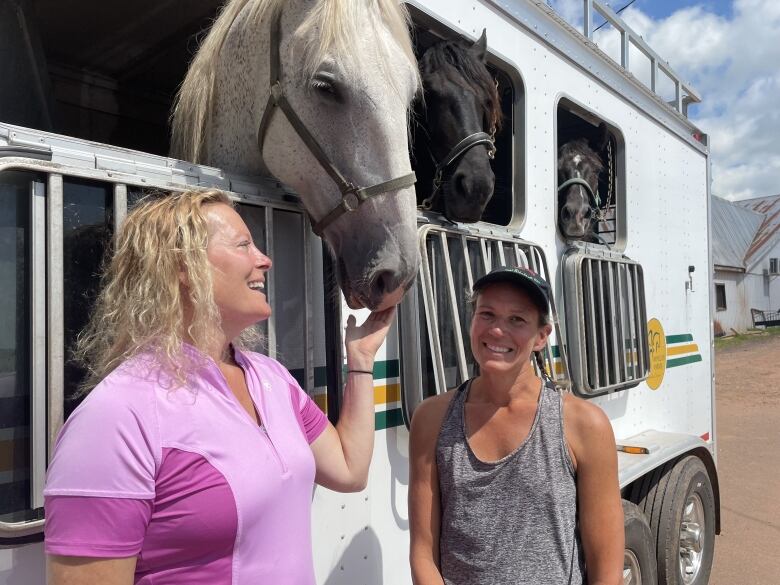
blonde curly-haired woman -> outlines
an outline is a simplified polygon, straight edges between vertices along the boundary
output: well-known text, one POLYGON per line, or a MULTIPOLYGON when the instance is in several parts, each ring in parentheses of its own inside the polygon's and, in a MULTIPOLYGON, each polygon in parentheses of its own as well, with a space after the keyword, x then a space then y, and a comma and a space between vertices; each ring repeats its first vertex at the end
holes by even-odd
POLYGON ((85 386, 89 394, 64 425, 57 442, 45 486, 46 540, 51 585, 198 584, 264 583, 309 585, 314 583, 310 536, 311 491, 314 483, 339 491, 357 491, 365 485, 373 444, 372 363, 394 317, 394 309, 372 314, 360 328, 350 318, 345 333, 348 374, 339 423, 334 428, 282 365, 263 355, 240 349, 241 333, 272 314, 263 289, 272 261, 253 244, 250 232, 224 193, 211 189, 143 200, 129 213, 119 233, 90 324, 80 337, 76 355, 91 373, 85 386))

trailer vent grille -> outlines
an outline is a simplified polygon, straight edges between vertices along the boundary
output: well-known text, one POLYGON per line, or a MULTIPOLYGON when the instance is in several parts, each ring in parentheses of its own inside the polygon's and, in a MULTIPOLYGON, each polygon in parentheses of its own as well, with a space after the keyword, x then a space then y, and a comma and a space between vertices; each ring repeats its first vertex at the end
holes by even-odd
POLYGON ((564 282, 567 348, 570 359, 570 372, 574 389, 584 395, 595 395, 636 386, 648 377, 649 357, 643 271, 639 264, 621 255, 606 251, 588 251, 577 248, 566 253, 564 260, 564 282))
MULTIPOLYGON (((473 376, 475 371, 469 343, 469 330, 471 314, 468 298, 474 281, 498 265, 529 267, 548 281, 550 276, 542 249, 536 245, 514 238, 431 225, 424 225, 418 229, 422 264, 417 283, 408 293, 400 308, 403 404, 407 424, 416 405, 427 396, 445 392, 473 376)), ((563 385, 568 385, 565 364, 551 336, 543 355, 547 373, 555 372, 555 379, 563 385)), ((561 338, 556 319, 555 339, 561 338)))

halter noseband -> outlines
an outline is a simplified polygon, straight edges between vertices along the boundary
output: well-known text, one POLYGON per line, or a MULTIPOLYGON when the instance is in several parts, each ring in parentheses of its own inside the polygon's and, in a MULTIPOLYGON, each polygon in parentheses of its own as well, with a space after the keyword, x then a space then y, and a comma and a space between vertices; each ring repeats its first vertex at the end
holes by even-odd
POLYGON ((447 167, 475 146, 484 145, 488 147, 488 157, 492 160, 495 156, 496 151, 495 140, 495 128, 492 134, 481 132, 474 133, 464 138, 453 147, 441 161, 436 162, 435 173, 433 181, 433 189, 430 195, 420 203, 420 207, 425 210, 430 210, 439 196, 440 190, 443 180, 443 175, 447 167))
POLYGON ((579 177, 573 177, 558 186, 558 192, 559 192, 573 185, 579 185, 584 188, 588 196, 589 202, 593 207, 596 210, 600 209, 601 205, 600 198, 598 194, 594 192, 590 184, 586 180, 579 177))
POLYGON ((266 132, 275 108, 279 108, 311 153, 336 184, 342 195, 341 202, 316 223, 310 215, 313 232, 320 237, 325 229, 344 214, 356 210, 369 199, 381 194, 410 187, 416 183, 416 176, 414 172, 368 187, 360 187, 348 180, 344 176, 330 160, 325 152, 294 110, 284 94, 280 79, 280 28, 282 12, 279 8, 274 16, 271 26, 270 43, 270 78, 271 84, 269 97, 265 107, 258 131, 258 145, 262 159, 263 144, 266 132))

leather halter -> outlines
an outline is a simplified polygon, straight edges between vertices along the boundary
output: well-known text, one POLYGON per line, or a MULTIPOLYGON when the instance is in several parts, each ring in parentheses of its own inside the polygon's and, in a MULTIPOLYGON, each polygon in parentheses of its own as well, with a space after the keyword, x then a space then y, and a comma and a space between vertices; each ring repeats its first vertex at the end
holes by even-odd
POLYGON ((271 23, 270 40, 270 94, 263 113, 258 131, 258 145, 262 158, 263 144, 268 126, 276 106, 282 112, 311 153, 336 184, 342 195, 342 199, 334 208, 318 221, 310 217, 313 232, 320 237, 325 229, 344 214, 356 210, 369 199, 381 194, 410 187, 416 183, 416 176, 414 172, 368 187, 359 187, 347 179, 332 162, 291 106, 284 93, 280 78, 280 29, 282 10, 278 9, 271 23))
POLYGON ((420 207, 425 210, 430 210, 433 206, 439 195, 441 186, 443 181, 443 175, 447 167, 475 146, 484 145, 488 147, 488 157, 493 160, 496 151, 494 135, 488 134, 485 132, 477 132, 466 137, 456 144, 441 161, 436 162, 436 169, 433 181, 433 189, 430 195, 420 203, 420 207))
POLYGON ((596 210, 600 209, 601 205, 600 198, 598 194, 594 192, 590 184, 586 180, 579 177, 575 177, 569 179, 557 187, 559 192, 573 185, 580 185, 584 189, 588 196, 589 204, 596 210))

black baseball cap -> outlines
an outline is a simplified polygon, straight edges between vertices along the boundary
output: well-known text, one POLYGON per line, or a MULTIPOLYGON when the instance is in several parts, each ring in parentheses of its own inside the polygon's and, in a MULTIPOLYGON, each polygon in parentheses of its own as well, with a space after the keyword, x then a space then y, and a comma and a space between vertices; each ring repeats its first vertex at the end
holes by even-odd
POLYGON ((550 299, 550 287, 548 283, 536 273, 529 269, 521 267, 498 266, 485 275, 475 281, 472 290, 475 293, 482 289, 489 284, 504 282, 516 285, 523 289, 537 305, 542 312, 546 315, 549 311, 550 299))

